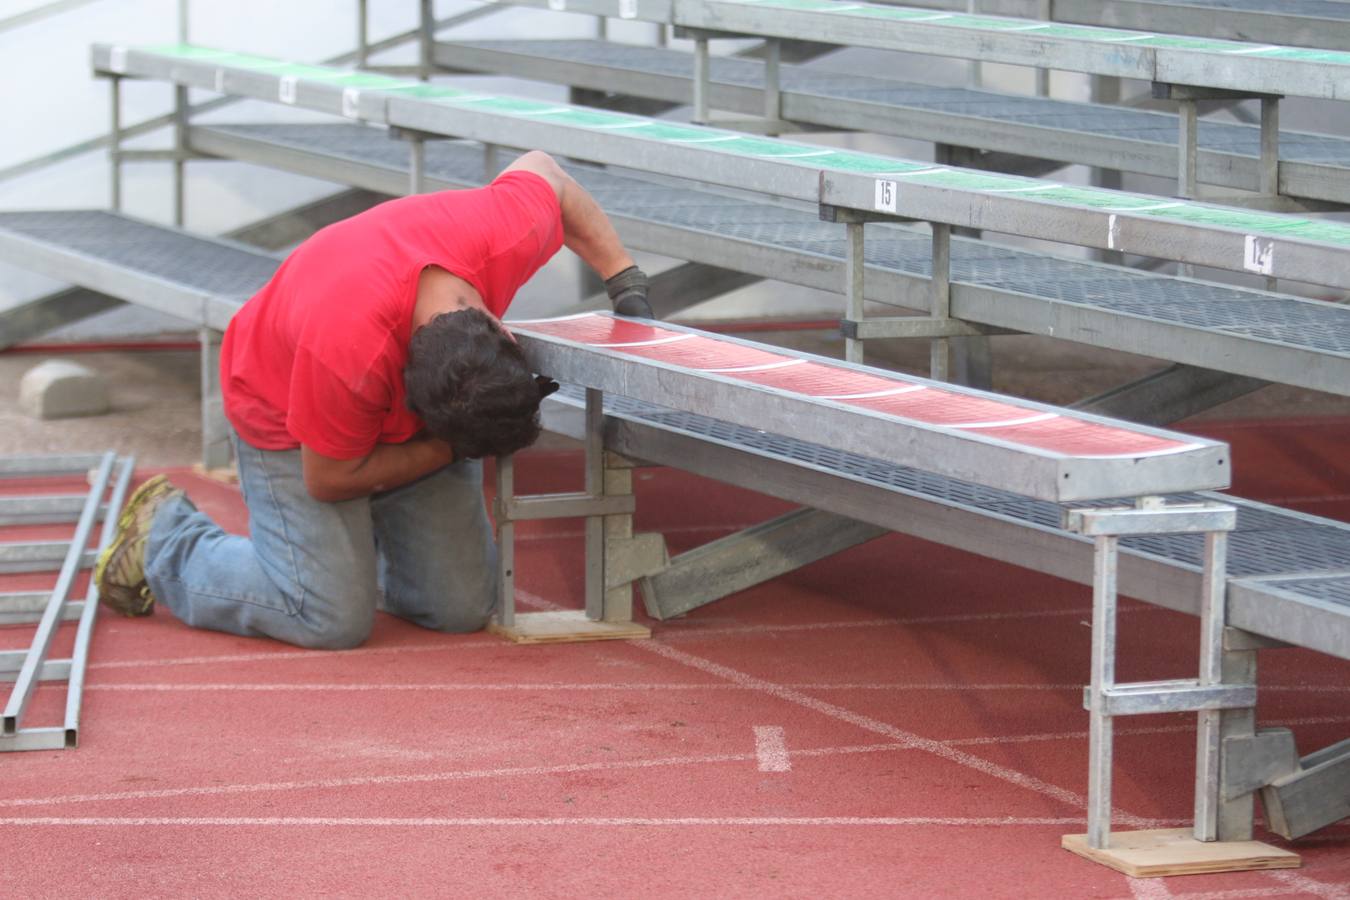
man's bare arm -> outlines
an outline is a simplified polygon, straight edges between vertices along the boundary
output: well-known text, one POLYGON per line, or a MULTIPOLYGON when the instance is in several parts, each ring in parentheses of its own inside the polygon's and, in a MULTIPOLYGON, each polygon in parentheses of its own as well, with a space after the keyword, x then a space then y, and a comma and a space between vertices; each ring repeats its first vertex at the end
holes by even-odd
POLYGON ((547 154, 540 151, 530 151, 517 159, 504 171, 523 170, 538 174, 553 186, 561 207, 565 245, 575 253, 604 280, 634 265, 634 261, 624 247, 608 217, 588 192, 569 175, 547 154))
POLYGON ((453 450, 447 442, 425 437, 398 444, 379 444, 365 457, 343 460, 325 456, 306 446, 301 447, 303 476, 307 490, 314 499, 323 502, 334 502, 366 496, 404 485, 453 462, 453 450))

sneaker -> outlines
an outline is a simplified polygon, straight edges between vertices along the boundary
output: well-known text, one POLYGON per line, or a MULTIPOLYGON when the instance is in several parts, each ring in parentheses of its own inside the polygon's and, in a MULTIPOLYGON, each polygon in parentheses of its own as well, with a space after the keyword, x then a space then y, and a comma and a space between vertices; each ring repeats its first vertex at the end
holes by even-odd
POLYGON ((147 539, 156 513, 165 502, 184 495, 182 490, 174 487, 162 474, 145 481, 129 498, 119 518, 115 535, 111 543, 99 556, 93 577, 99 591, 99 599, 102 604, 123 615, 133 617, 149 615, 153 611, 154 599, 146 583, 144 570, 147 539))

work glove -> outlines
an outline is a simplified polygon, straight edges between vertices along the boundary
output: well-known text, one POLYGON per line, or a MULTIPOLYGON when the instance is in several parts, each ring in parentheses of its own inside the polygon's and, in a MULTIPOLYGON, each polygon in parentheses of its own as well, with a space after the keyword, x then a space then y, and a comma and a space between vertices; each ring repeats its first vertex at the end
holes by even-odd
POLYGON ((624 316, 651 319, 655 317, 647 297, 649 282, 647 275, 637 266, 633 265, 614 275, 605 281, 605 286, 615 312, 624 316))

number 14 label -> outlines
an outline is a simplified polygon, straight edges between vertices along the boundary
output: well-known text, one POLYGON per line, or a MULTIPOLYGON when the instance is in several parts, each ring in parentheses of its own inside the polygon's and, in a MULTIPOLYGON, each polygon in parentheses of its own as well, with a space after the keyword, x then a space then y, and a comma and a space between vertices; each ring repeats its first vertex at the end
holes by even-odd
POLYGON ((875 191, 874 208, 878 211, 893 213, 897 213, 897 201, 898 197, 897 182, 879 179, 875 183, 875 191))

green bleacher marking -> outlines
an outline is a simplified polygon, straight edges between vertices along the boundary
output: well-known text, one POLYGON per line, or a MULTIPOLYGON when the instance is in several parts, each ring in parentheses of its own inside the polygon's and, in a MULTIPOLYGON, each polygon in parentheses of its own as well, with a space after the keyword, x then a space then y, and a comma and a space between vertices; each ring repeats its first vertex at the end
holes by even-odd
MULTIPOLYGON (((952 188, 997 196, 1014 188, 1037 187, 1034 200, 1158 220, 1170 220, 1267 236, 1280 236, 1350 247, 1350 224, 1186 203, 1168 207, 1166 198, 1148 197, 1068 185, 1051 185, 1036 179, 957 169, 934 168, 932 164, 831 148, 819 145, 757 137, 705 127, 666 122, 529 99, 489 95, 415 81, 281 61, 185 45, 162 45, 130 49, 218 64, 224 64, 341 84, 355 84, 351 77, 378 92, 423 98, 440 104, 552 122, 593 131, 611 133, 614 125, 636 124, 634 136, 651 141, 705 146, 709 150, 751 158, 770 159, 812 170, 903 179, 923 171, 911 184, 952 188)), ((768 0, 755 5, 818 9, 822 0, 768 0)))

